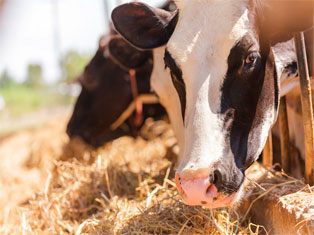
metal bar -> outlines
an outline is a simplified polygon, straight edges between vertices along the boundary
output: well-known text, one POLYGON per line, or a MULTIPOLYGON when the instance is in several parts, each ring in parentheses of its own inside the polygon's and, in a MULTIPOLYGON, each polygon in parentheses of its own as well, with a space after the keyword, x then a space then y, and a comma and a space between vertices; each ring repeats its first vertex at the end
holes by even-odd
POLYGON ((272 167, 273 163, 273 147, 272 138, 272 134, 271 130, 270 130, 265 146, 263 152, 263 165, 266 167, 272 167))
POLYGON ((282 97, 280 102, 279 113, 279 117, 278 115, 279 120, 280 134, 280 138, 281 158, 281 164, 283 170, 288 173, 290 170, 290 160, 291 162, 290 146, 289 133, 288 118, 286 104, 286 97, 282 97))
POLYGON ((314 131, 313 110, 311 92, 311 88, 310 84, 306 53, 304 38, 304 33, 296 33, 294 36, 295 45, 297 57, 298 69, 300 80, 302 109, 305 138, 305 177, 306 181, 310 184, 314 184, 314 131))

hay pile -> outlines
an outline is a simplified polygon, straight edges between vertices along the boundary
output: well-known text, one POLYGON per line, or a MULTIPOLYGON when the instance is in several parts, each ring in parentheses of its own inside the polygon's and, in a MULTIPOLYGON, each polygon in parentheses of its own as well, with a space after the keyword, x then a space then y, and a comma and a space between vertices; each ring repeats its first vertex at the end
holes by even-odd
POLYGON ((11 209, 22 203, 26 200, 30 198, 35 191, 39 191, 45 185, 46 179, 49 173, 53 168, 53 160, 58 159, 63 152, 63 147, 66 142, 68 142, 68 139, 64 132, 65 126, 68 119, 68 115, 62 115, 45 124, 42 128, 23 130, 16 133, 13 133, 8 136, 0 136, 0 221, 0 225, 2 224, 4 219, 11 209))
POLYGON ((175 156, 176 148, 173 134, 168 125, 162 122, 156 123, 149 122, 143 130, 143 135, 148 139, 123 137, 95 151, 79 146, 80 151, 75 150, 72 143, 63 148, 63 154, 53 161, 54 166, 46 181, 45 186, 24 204, 15 209, 10 211, 0 225, 0 234, 255 234, 264 228, 250 224, 245 228, 240 226, 237 212, 232 209, 226 210, 210 210, 199 207, 190 207, 183 204, 176 190, 174 180, 174 166, 170 160, 175 156), (79 159, 75 158, 70 154, 79 154, 79 159))
MULTIPOLYGON (((164 122, 153 122, 148 120, 142 131, 142 137, 135 139, 128 137, 122 137, 97 150, 93 150, 78 139, 69 142, 62 128, 54 133, 57 128, 53 125, 44 131, 48 135, 33 134, 32 144, 23 166, 37 168, 42 172, 50 171, 50 173, 36 175, 42 179, 33 181, 38 184, 36 192, 31 198, 20 192, 21 199, 27 196, 28 200, 0 216, 0 234, 267 234, 266 228, 256 225, 247 220, 243 222, 243 214, 248 210, 241 211, 242 217, 233 209, 210 210, 199 207, 191 207, 184 205, 177 192, 174 181, 175 166, 174 164, 177 153, 176 141, 168 124, 164 122)), ((247 189, 253 194, 264 194, 257 189, 265 189, 267 185, 258 185, 253 182, 247 189)), ((32 179, 24 181, 25 186, 30 185, 32 179)), ((256 170, 265 177, 269 173, 256 170)), ((283 181, 268 183, 270 187, 283 181)), ((251 206, 244 203, 243 208, 251 206)), ((55 123, 60 126, 60 121, 55 123)), ((254 175, 254 167, 251 175, 254 175)))

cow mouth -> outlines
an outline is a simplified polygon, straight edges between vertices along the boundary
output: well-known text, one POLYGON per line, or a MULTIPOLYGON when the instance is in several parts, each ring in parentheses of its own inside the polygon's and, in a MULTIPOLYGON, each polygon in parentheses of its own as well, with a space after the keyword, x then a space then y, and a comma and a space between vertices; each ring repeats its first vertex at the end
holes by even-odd
MULTIPOLYGON (((187 195, 187 194, 184 190, 180 182, 179 183, 180 179, 177 175, 176 178, 177 188, 182 199, 184 203, 190 206, 202 206, 211 209, 216 208, 227 207, 233 204, 236 200, 238 192, 235 192, 229 195, 226 195, 220 192, 218 192, 216 187, 214 184, 210 184, 207 190, 206 191, 206 197, 202 197, 194 196, 198 193, 187 195)), ((192 181, 197 184, 198 179, 192 181)))
POLYGON ((189 200, 186 196, 185 194, 181 194, 182 199, 185 204, 191 206, 202 206, 211 209, 218 208, 227 207, 233 204, 237 195, 237 193, 232 193, 231 195, 227 196, 222 195, 218 194, 217 197, 216 197, 209 201, 208 200, 204 201, 197 201, 189 200))
POLYGON ((202 204, 204 207, 212 209, 213 208, 218 208, 230 206, 235 200, 237 194, 235 193, 230 194, 232 195, 226 196, 222 196, 218 195, 217 199, 213 200, 213 202, 212 203, 202 204))

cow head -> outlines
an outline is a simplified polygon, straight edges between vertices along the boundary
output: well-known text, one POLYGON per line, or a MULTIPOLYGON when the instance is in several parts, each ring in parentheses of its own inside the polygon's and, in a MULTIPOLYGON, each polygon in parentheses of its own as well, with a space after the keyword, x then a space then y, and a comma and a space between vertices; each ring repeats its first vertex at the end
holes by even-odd
POLYGON ((117 7, 112 14, 112 19, 117 30, 129 41, 139 48, 155 48, 167 43, 163 50, 165 69, 171 75, 152 80, 153 87, 162 100, 165 95, 164 103, 167 109, 175 112, 174 117, 180 131, 176 131, 182 141, 176 178, 178 188, 185 202, 190 205, 203 205, 210 208, 225 206, 231 204, 239 194, 246 170, 259 156, 264 146, 270 129, 276 119, 279 100, 279 78, 281 71, 276 69, 274 57, 271 47, 279 42, 292 38, 293 32, 303 30, 313 24, 313 2, 304 0, 295 1, 251 0, 205 0, 183 1, 177 0, 178 11, 171 13, 155 9, 140 3, 131 3, 117 7), (172 99, 178 99, 180 108, 172 106, 177 103, 172 99), (161 87, 170 86, 171 83, 172 89, 162 90, 161 87))
POLYGON ((152 53, 149 51, 140 51, 129 44, 119 35, 111 35, 100 39, 98 51, 87 66, 79 80, 82 86, 82 91, 78 98, 71 118, 68 124, 67 131, 70 137, 75 136, 80 136, 87 142, 92 145, 97 147, 104 143, 120 136, 132 134, 133 123, 129 120, 116 130, 112 131, 110 127, 126 109, 133 99, 128 70, 132 69, 136 70, 138 90, 139 94, 150 92, 150 77, 152 69, 152 53))

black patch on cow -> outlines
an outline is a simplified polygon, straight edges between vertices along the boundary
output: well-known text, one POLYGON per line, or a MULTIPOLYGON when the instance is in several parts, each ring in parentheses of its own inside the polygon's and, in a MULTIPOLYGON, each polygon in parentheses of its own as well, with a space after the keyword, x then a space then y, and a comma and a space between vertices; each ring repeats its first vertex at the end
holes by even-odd
MULTIPOLYGON (((266 62, 267 60, 268 52, 264 52, 253 50, 258 44, 254 38, 250 35, 246 35, 236 43, 231 50, 228 59, 228 68, 221 91, 222 91, 221 106, 221 113, 224 114, 228 112, 228 110, 234 110, 234 115, 232 125, 228 134, 228 138, 230 143, 226 143, 226 146, 230 145, 237 168, 244 172, 245 168, 253 162, 252 156, 247 156, 247 154, 249 143, 249 134, 252 127, 256 112, 258 102, 264 82, 266 62)), ((260 146, 256 146, 257 149, 260 146)))
POLYGON ((172 57, 168 50, 166 48, 164 58, 165 66, 169 68, 172 80, 172 81, 177 92, 180 100, 181 108, 181 112, 183 121, 185 120, 186 100, 186 89, 184 81, 182 77, 182 72, 181 68, 180 68, 172 57))
POLYGON ((275 94, 274 99, 275 107, 275 111, 276 113, 279 106, 279 85, 280 81, 278 79, 277 73, 275 69, 274 69, 273 73, 274 81, 274 86, 275 94))

